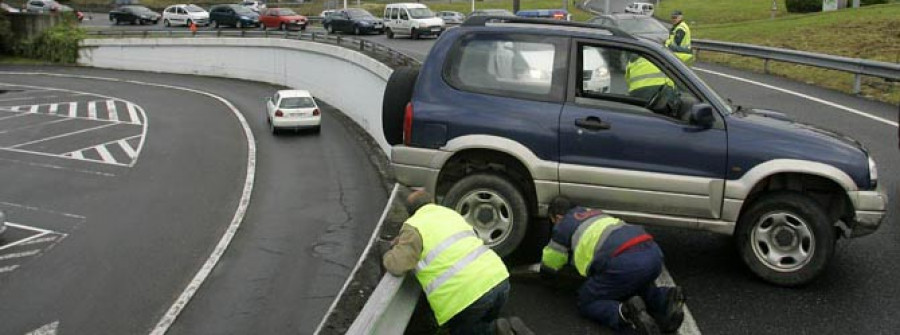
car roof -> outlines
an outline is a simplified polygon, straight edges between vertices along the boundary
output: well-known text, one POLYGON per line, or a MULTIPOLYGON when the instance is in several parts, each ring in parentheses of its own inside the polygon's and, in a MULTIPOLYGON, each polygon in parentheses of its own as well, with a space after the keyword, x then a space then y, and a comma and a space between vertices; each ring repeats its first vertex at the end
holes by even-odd
POLYGON ((398 7, 417 8, 427 8, 427 6, 423 4, 419 3, 395 3, 393 4, 388 4, 387 7, 398 7))
POLYGON ((569 35, 576 33, 588 36, 595 36, 600 35, 621 37, 631 39, 637 39, 628 33, 617 28, 599 25, 594 23, 565 21, 549 19, 533 18, 529 18, 514 16, 474 16, 466 20, 461 26, 465 28, 484 27, 527 29, 541 32, 545 34, 550 33, 558 35, 569 35))
POLYGON ((310 93, 306 90, 281 90, 277 92, 282 98, 285 97, 312 97, 310 93))

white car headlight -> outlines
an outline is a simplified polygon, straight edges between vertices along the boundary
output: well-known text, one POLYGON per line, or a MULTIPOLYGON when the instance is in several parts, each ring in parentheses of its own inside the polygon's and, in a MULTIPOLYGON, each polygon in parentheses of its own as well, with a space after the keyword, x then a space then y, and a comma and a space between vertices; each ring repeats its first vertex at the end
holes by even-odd
POLYGON ((877 187, 877 183, 878 177, 877 169, 875 161, 870 156, 868 159, 869 172, 871 185, 873 188, 877 187))

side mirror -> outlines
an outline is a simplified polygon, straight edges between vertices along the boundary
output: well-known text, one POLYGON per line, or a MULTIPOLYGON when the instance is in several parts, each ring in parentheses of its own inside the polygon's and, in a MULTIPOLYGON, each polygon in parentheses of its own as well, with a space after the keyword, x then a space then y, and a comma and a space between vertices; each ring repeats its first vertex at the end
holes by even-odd
POLYGON ((690 116, 690 123, 705 128, 711 128, 715 122, 715 118, 713 114, 713 109, 711 105, 704 103, 698 103, 691 107, 690 116))

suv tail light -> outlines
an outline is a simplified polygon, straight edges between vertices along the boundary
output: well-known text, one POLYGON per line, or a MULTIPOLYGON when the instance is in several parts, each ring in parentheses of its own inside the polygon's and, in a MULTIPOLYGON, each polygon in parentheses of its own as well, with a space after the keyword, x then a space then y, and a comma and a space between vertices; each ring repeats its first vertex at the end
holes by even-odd
POLYGON ((276 110, 275 115, 274 113, 275 117, 283 117, 284 115, 284 113, 280 110, 276 110))
POLYGON ((409 145, 411 140, 411 134, 413 114, 413 106, 411 101, 406 105, 403 124, 403 139, 404 145, 409 145))
POLYGON ((319 116, 320 114, 320 110, 318 109, 314 109, 312 113, 313 116, 319 116))

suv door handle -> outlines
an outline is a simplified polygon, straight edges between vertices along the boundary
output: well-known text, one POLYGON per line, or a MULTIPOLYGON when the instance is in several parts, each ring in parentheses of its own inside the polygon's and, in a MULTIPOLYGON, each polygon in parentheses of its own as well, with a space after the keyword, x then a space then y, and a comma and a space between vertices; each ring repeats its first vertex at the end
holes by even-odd
POLYGON ((594 131, 607 130, 611 128, 610 124, 602 121, 601 119, 595 116, 590 116, 585 118, 576 120, 575 123, 578 127, 594 131))

